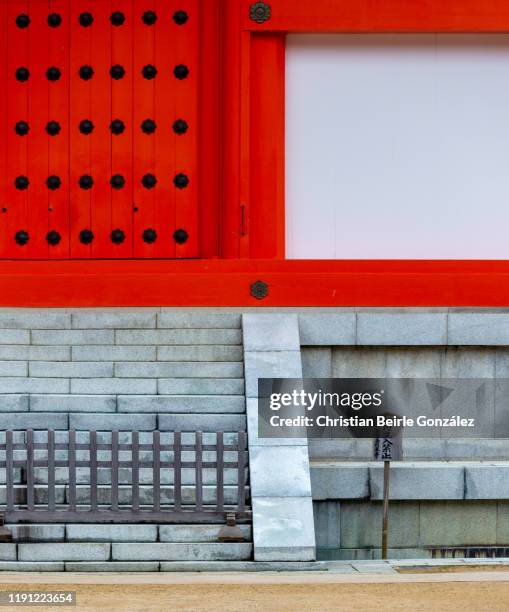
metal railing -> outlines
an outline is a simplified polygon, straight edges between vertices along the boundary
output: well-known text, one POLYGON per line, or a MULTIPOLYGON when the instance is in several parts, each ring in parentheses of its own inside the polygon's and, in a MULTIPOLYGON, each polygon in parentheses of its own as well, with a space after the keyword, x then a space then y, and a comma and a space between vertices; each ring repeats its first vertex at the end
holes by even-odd
POLYGON ((5 468, 5 522, 113 522, 224 523, 228 514, 240 522, 248 521, 250 513, 246 506, 248 499, 246 433, 159 432, 133 432, 34 431, 30 429, 25 431, 6 431, 0 434, 0 469, 5 468))

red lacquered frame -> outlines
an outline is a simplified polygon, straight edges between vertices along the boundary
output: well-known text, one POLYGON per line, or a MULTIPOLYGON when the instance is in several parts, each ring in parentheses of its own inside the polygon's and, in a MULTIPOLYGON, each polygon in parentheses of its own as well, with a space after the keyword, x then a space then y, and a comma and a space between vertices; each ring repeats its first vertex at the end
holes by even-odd
POLYGON ((509 261, 284 261, 284 124, 285 34, 292 32, 366 32, 509 32, 509 0, 294 0, 266 0, 272 16, 261 24, 250 19, 250 7, 256 0, 202 0, 203 18, 201 24, 201 53, 205 67, 201 87, 202 130, 206 130, 200 156, 201 167, 200 249, 201 261, 0 261, 0 304, 24 306, 129 306, 133 305, 224 306, 509 306, 509 261), (259 279, 268 284, 268 295, 260 300, 250 294, 250 286, 259 279))

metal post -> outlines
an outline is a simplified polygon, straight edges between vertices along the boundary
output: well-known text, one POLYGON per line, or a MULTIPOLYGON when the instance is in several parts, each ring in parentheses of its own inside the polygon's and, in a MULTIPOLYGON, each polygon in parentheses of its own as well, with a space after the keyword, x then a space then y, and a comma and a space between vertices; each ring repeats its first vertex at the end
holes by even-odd
POLYGON ((389 509, 389 494, 390 472, 390 463, 389 459, 384 461, 383 502, 383 514, 382 537, 382 559, 385 560, 388 558, 388 537, 389 515, 388 517, 389 509))

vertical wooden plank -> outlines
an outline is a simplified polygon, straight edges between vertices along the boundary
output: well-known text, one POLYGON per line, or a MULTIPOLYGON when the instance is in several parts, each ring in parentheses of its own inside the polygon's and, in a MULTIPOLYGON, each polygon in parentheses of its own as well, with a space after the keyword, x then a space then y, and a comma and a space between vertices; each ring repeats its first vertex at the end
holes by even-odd
POLYGON ((118 497, 119 475, 119 434, 118 430, 112 431, 111 454, 111 509, 114 511, 118 511, 118 497))
POLYGON ((13 465, 13 432, 9 430, 10 431, 6 431, 6 508, 7 512, 14 510, 14 479, 13 474, 14 470, 13 465))
POLYGON ((89 457, 90 479, 90 507, 92 511, 97 510, 98 490, 97 458, 97 432, 93 430, 89 432, 89 457))
POLYGON ((0 77, 3 83, 3 90, 0 94, 0 258, 6 257, 12 248, 13 242, 12 230, 9 226, 7 186, 8 181, 7 174, 7 147, 8 131, 14 128, 8 124, 8 119, 7 110, 8 106, 7 102, 9 94, 9 87, 12 76, 8 72, 7 66, 8 50, 7 40, 8 36, 8 32, 7 3, 3 1, 0 5, 0 77))
POLYGON ((32 238, 27 214, 28 192, 30 185, 24 189, 17 189, 15 183, 16 177, 28 178, 28 135, 23 137, 18 136, 15 131, 16 124, 20 121, 28 122, 28 114, 29 84, 32 73, 29 66, 29 48, 28 44, 30 27, 20 29, 16 25, 16 17, 23 14, 28 14, 29 4, 27 0, 12 0, 7 3, 7 32, 8 36, 7 57, 7 70, 6 79, 8 83, 7 108, 7 169, 6 178, 7 182, 6 197, 7 204, 6 225, 9 247, 6 255, 18 259, 25 259, 30 257, 30 242, 32 238), (18 69, 28 69, 30 76, 25 80, 21 81, 16 78, 18 69), (16 233, 20 239, 22 245, 15 241, 16 233))
POLYGON ((272 258, 285 259, 285 217, 284 212, 285 182, 285 39, 283 34, 275 34, 253 35, 251 45, 251 60, 249 69, 251 98, 251 113, 244 122, 249 128, 249 140, 247 154, 249 165, 244 173, 248 172, 250 177, 249 199, 250 203, 250 230, 249 253, 245 256, 268 259, 272 258))
POLYGON ((57 232, 59 237, 57 242, 57 234, 50 234, 49 253, 49 259, 59 259, 68 258, 70 253, 69 234, 69 130, 69 104, 70 80, 77 77, 70 74, 70 39, 70 23, 69 0, 50 0, 49 10, 52 15, 59 15, 62 23, 57 27, 46 27, 49 35, 49 60, 48 65, 57 67, 61 73, 59 80, 51 83, 49 87, 49 106, 48 121, 57 122, 60 127, 60 132, 54 136, 45 134, 48 140, 48 176, 58 176, 62 184, 55 190, 48 190, 49 200, 48 210, 49 214, 48 228, 50 232, 57 232))
MULTIPOLYGON (((199 9, 198 0, 187 0, 184 4, 188 19, 184 25, 174 24, 174 32, 176 67, 185 66, 188 70, 187 78, 179 79, 174 76, 175 106, 177 115, 187 115, 193 128, 182 138, 175 137, 175 174, 173 178, 175 193, 175 207, 176 211, 175 222, 177 233, 180 229, 188 233, 185 242, 176 242, 176 258, 197 257, 199 249, 198 198, 198 140, 199 128, 198 99, 200 66, 199 65, 199 9)), ((182 2, 177 8, 182 10, 182 2)))
POLYGON ((241 16, 242 6, 238 0, 223 0, 223 9, 224 13, 221 61, 226 68, 221 82, 222 88, 222 155, 221 159, 222 175, 221 188, 222 192, 221 227, 221 255, 225 258, 239 258, 240 222, 240 116, 241 102, 240 98, 241 56, 241 16))
POLYGON ((68 453, 69 475, 69 511, 76 511, 76 430, 69 430, 68 437, 68 453))
POLYGON ((220 27, 223 17, 218 1, 200 3, 199 63, 200 67, 199 116, 199 170, 198 183, 200 248, 199 257, 207 259, 220 256, 219 238, 220 212, 219 210, 220 192, 219 176, 221 171, 220 160, 220 98, 219 94, 220 80, 217 76, 220 72, 220 27))
POLYGON ((175 105, 173 69, 176 63, 174 34, 173 9, 174 2, 169 2, 165 0, 157 0, 156 5, 157 22, 154 26, 155 40, 155 59, 154 63, 158 69, 160 77, 155 79, 155 104, 154 116, 157 126, 156 130, 153 134, 145 137, 153 139, 155 148, 155 173, 158 178, 158 189, 154 214, 154 228, 157 233, 157 241, 152 244, 152 256, 171 258, 175 256, 175 243, 173 237, 175 229, 175 204, 176 196, 172 179, 175 173, 175 137, 172 127, 175 120, 175 105))
POLYGON ((48 226, 49 190, 47 184, 48 176, 48 138, 45 130, 48 117, 49 91, 60 88, 60 81, 50 81, 47 76, 49 68, 54 66, 49 54, 49 35, 47 21, 50 3, 46 0, 29 0, 30 25, 27 29, 29 33, 29 67, 31 74, 28 83, 28 122, 30 126, 30 132, 27 138, 27 164, 30 183, 27 193, 26 223, 31 226, 30 240, 27 246, 27 252, 33 258, 47 259, 49 250, 47 240, 48 226))
POLYGON ((182 497, 181 492, 181 432, 174 432, 174 457, 173 461, 174 471, 174 510, 177 512, 181 511, 182 507, 181 502, 182 497))
POLYGON ((114 11, 122 13, 126 21, 121 25, 111 27, 111 68, 107 66, 107 71, 110 77, 111 87, 111 118, 121 118, 125 125, 125 130, 123 135, 111 137, 112 157, 111 176, 111 204, 112 210, 110 231, 119 229, 124 232, 125 238, 121 244, 113 245, 114 257, 132 257, 133 182, 132 164, 133 129, 140 129, 132 121, 133 109, 132 104, 133 82, 132 49, 134 22, 140 20, 140 16, 133 13, 133 0, 116 0, 112 7, 114 11))
POLYGON ((47 433, 48 480, 48 511, 55 511, 55 432, 51 428, 47 433))
POLYGON ((246 465, 246 433, 242 431, 238 433, 238 449, 237 453, 238 459, 238 501, 237 508, 239 513, 243 513, 245 510, 245 491, 246 477, 245 473, 246 465))
POLYGON ((133 431, 132 434, 131 450, 132 486, 132 508, 133 512, 139 512, 139 431, 133 431))
POLYGON ((79 19, 80 13, 88 11, 83 2, 70 1, 70 103, 69 126, 69 152, 70 166, 69 175, 70 197, 70 253, 72 258, 86 259, 91 257, 93 240, 97 231, 92 227, 91 206, 91 189, 81 189, 79 182, 80 176, 90 176, 92 172, 91 163, 91 151, 92 135, 97 129, 92 104, 91 80, 79 79, 79 67, 92 64, 91 49, 96 34, 94 23, 87 27, 80 25, 79 19))
POLYGON ((216 463, 217 503, 217 511, 221 513, 224 509, 224 436, 223 432, 217 432, 216 437, 216 463))
POLYGON ((153 508, 154 512, 160 511, 160 470, 161 466, 160 455, 160 431, 154 431, 153 434, 153 502, 153 508))
POLYGON ((116 245, 110 239, 112 215, 110 182, 111 176, 111 156, 112 138, 123 138, 126 134, 112 135, 110 128, 112 120, 118 119, 126 123, 126 118, 111 116, 111 79, 109 73, 109 68, 111 64, 111 37, 112 25, 110 21, 111 11, 111 0, 95 0, 93 11, 95 20, 93 27, 94 31, 91 52, 91 66, 96 71, 91 81, 92 111, 95 128, 91 136, 91 175, 94 182, 91 192, 92 223, 95 236, 92 246, 92 253, 94 258, 116 257, 117 253, 116 245))
POLYGON ((195 478, 196 500, 196 510, 199 511, 203 509, 203 470, 202 466, 203 460, 203 445, 202 432, 198 430, 195 435, 195 478))
POLYGON ((144 24, 140 18, 148 7, 145 0, 134 0, 133 75, 133 182, 134 191, 133 250, 135 258, 150 258, 154 250, 152 245, 143 241, 142 234, 147 229, 155 229, 155 203, 159 193, 160 184, 169 178, 156 175, 155 166, 155 139, 144 134, 139 127, 145 119, 155 119, 155 80, 169 78, 158 69, 157 75, 151 79, 144 78, 142 73, 144 66, 155 66, 155 58, 155 26, 149 27, 144 24), (157 184, 151 187, 152 177, 156 177, 157 184), (142 185, 144 176, 147 187, 142 185))
POLYGON ((26 433, 27 437, 26 450, 26 459, 27 481, 27 508, 29 511, 34 510, 34 463, 33 430, 29 428, 26 433))

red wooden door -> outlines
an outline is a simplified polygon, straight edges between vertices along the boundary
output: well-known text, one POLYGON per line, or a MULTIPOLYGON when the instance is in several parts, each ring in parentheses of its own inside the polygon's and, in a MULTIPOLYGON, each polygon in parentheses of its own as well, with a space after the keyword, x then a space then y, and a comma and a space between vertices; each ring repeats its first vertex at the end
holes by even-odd
POLYGON ((200 0, 0 0, 0 259, 135 258, 189 258, 199 256, 198 215, 199 60, 200 0))

